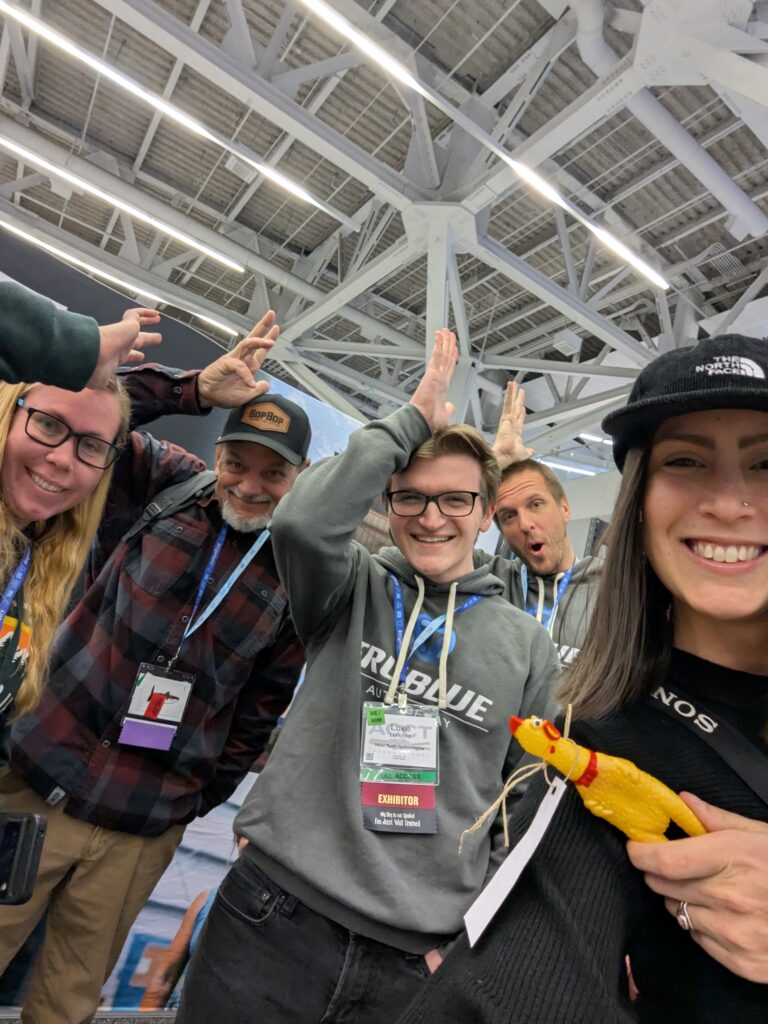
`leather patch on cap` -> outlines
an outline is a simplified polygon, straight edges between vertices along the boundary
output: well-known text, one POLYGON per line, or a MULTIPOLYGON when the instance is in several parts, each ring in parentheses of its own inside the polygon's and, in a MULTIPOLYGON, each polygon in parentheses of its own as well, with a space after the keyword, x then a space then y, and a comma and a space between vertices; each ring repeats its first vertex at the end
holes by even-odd
POLYGON ((258 430, 282 433, 287 433, 291 424, 291 416, 273 403, 262 403, 246 407, 241 418, 241 422, 258 430))

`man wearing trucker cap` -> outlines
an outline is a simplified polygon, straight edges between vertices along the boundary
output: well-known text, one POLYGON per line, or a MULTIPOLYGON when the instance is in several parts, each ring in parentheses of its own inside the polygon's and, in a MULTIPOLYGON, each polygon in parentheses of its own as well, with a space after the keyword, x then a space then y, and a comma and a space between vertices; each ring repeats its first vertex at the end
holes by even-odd
POLYGON ((61 628, 46 690, 37 711, 16 723, 10 770, 0 774, 0 801, 4 809, 43 813, 49 821, 37 885, 27 905, 0 908, 0 972, 46 910, 46 937, 32 977, 23 1019, 30 1024, 81 1024, 97 1009, 102 984, 114 965, 132 923, 171 858, 187 823, 227 799, 263 750, 279 714, 288 706, 303 663, 303 652, 289 616, 286 593, 279 581, 266 524, 307 461, 311 427, 301 407, 279 395, 263 393, 268 385, 253 378, 276 333, 270 313, 243 343, 202 371, 181 372, 150 365, 122 376, 131 395, 134 425, 169 412, 199 414, 213 406, 233 408, 216 443, 216 474, 183 449, 134 430, 117 465, 104 517, 85 573, 83 595, 61 628))

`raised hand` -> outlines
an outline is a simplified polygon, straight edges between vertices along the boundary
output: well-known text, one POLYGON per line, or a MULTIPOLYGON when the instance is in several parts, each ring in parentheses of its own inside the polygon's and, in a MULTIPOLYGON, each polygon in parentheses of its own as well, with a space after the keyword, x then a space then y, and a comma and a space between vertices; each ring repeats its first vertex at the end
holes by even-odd
POLYGON ((768 824, 719 809, 689 794, 680 794, 708 830, 707 835, 664 843, 628 843, 628 854, 635 867, 644 872, 648 886, 664 897, 667 910, 675 916, 680 901, 686 901, 692 927, 691 936, 707 953, 734 973, 757 983, 768 983, 768 824))
POLYGON ((525 397, 524 390, 515 382, 508 382, 496 436, 492 447, 502 470, 514 463, 524 461, 532 457, 535 451, 525 446, 523 440, 523 433, 526 413, 524 401, 525 397))
POLYGON ((435 344, 421 380, 410 400, 410 404, 414 405, 423 415, 433 432, 447 426, 454 411, 454 405, 446 401, 447 395, 457 360, 458 354, 455 334, 446 327, 435 333, 435 344))
POLYGON ((157 332, 142 332, 141 326, 158 323, 161 315, 154 310, 138 307, 126 310, 120 322, 99 327, 100 341, 100 352, 96 368, 85 386, 89 388, 103 388, 112 377, 119 365, 139 363, 145 357, 141 349, 158 344, 161 340, 161 334, 157 332))
POLYGON ((260 370, 279 334, 279 327, 274 323, 275 313, 270 309, 242 341, 228 353, 213 362, 201 372, 198 378, 198 396, 202 407, 235 408, 267 392, 269 385, 267 381, 255 381, 254 374, 260 370))

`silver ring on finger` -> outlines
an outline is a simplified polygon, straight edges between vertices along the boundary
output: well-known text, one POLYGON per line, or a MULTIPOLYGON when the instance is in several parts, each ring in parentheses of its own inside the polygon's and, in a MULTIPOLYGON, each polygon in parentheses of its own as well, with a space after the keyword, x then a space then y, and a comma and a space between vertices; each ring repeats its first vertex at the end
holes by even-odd
POLYGON ((684 930, 692 933, 694 929, 688 909, 688 902, 683 900, 678 903, 675 913, 675 916, 680 927, 684 930))

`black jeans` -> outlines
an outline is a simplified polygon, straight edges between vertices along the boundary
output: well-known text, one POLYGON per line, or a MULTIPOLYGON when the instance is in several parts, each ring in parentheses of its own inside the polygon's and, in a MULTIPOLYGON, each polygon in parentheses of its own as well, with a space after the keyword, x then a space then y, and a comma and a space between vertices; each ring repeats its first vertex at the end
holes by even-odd
POLYGON ((221 886, 195 949, 184 985, 176 1024, 394 1024, 429 974, 424 957, 407 953, 352 933, 302 904, 297 898, 280 889, 250 861, 242 859, 233 866, 221 886))

